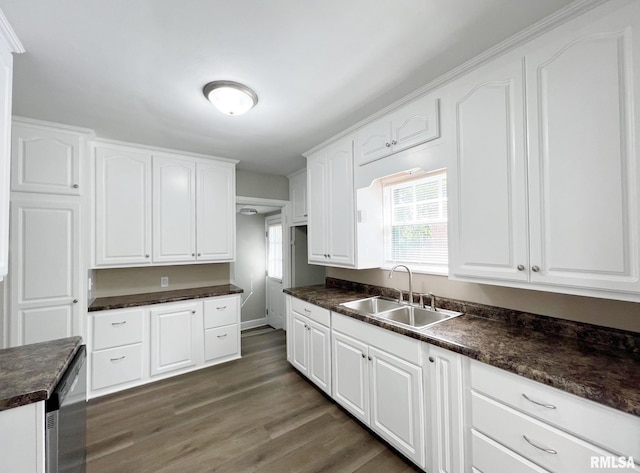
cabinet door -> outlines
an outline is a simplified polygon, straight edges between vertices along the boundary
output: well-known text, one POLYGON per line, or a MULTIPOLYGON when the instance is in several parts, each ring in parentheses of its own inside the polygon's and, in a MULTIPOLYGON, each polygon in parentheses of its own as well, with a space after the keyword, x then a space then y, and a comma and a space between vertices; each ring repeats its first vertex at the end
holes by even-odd
POLYGON ((195 261, 195 223, 196 203, 195 176, 196 166, 194 162, 169 158, 153 156, 153 262, 182 262, 195 261))
POLYGON ((638 256, 639 223, 638 184, 640 180, 636 139, 640 106, 640 45, 637 39, 640 34, 640 4, 632 2, 629 6, 579 27, 575 24, 565 26, 546 36, 537 49, 527 56, 527 106, 530 129, 530 167, 531 281, 544 284, 633 292, 640 292, 640 260, 638 256))
POLYGON ((197 321, 201 305, 197 303, 190 303, 159 309, 150 310, 151 330, 151 376, 193 366, 197 363, 196 342, 197 337, 202 338, 202 326, 198 327, 197 321))
POLYGON ((439 137, 439 119, 438 115, 439 109, 439 104, 438 99, 428 96, 416 99, 391 115, 392 145, 392 151, 397 152, 434 139, 439 137))
POLYGON ((11 189, 15 191, 54 194, 80 195, 80 147, 85 145, 79 134, 17 123, 13 125, 12 138, 12 182, 11 189))
POLYGON ((464 406, 464 396, 462 378, 462 359, 461 355, 434 346, 428 345, 429 355, 430 383, 429 394, 431 410, 431 444, 433 471, 444 473, 451 473, 465 471, 464 464, 464 443, 465 435, 463 410, 464 406))
POLYGON ((8 272, 9 225, 10 175, 10 158, 12 95, 12 82, 13 58, 11 53, 4 48, 0 48, 0 282, 8 272))
POLYGON ((322 153, 309 158, 307 163, 308 201, 308 257, 310 263, 326 263, 327 248, 326 241, 329 216, 327 214, 326 198, 327 190, 327 169, 325 153, 322 153))
POLYGON ((205 164, 197 163, 197 198, 196 202, 197 212, 197 229, 196 236, 198 261, 233 261, 235 257, 235 175, 234 168, 227 165, 205 164))
POLYGON ((326 393, 331 395, 331 332, 329 328, 309 320, 307 324, 309 359, 308 377, 326 393))
POLYGON ((461 79, 451 87, 448 103, 449 128, 455 131, 452 153, 455 159, 447 171, 450 214, 450 265, 450 275, 521 281, 528 280, 528 268, 525 140, 523 75, 521 58, 502 65, 493 63, 461 79))
POLYGON ((305 375, 308 375, 309 367, 309 358, 307 329, 308 327, 308 319, 294 312, 291 312, 290 325, 290 330, 288 333, 289 341, 291 348, 291 360, 292 365, 305 375))
POLYGON ((332 335, 333 344, 332 357, 333 367, 332 371, 333 387, 333 398, 357 418, 368 425, 370 420, 369 403, 369 363, 367 359, 368 349, 367 345, 343 334, 334 331, 332 335))
POLYGON ((424 453, 424 422, 422 378, 421 368, 374 347, 369 347, 369 354, 371 358, 371 415, 370 427, 390 442, 400 451, 423 468, 425 464, 424 453))
POLYGON ((355 162, 359 165, 363 165, 387 156, 391 153, 391 126, 389 117, 385 117, 369 125, 357 133, 354 146, 355 152, 355 162))
POLYGON ((351 266, 355 265, 355 217, 353 171, 352 146, 352 139, 345 139, 327 149, 327 163, 326 167, 328 180, 326 195, 327 202, 328 224, 327 250, 329 262, 339 265, 351 266))
POLYGON ((80 334, 80 326, 78 301, 80 268, 79 264, 80 206, 76 202, 14 200, 11 204, 11 248, 10 281, 11 294, 10 341, 13 346, 72 336, 80 334))
POLYGON ((292 204, 292 223, 296 224, 307 223, 307 176, 306 172, 301 172, 289 178, 290 194, 290 200, 292 204))
POLYGON ((137 152, 102 146, 97 146, 96 154, 96 265, 104 265, 149 264, 151 251, 151 191, 151 155, 137 152))

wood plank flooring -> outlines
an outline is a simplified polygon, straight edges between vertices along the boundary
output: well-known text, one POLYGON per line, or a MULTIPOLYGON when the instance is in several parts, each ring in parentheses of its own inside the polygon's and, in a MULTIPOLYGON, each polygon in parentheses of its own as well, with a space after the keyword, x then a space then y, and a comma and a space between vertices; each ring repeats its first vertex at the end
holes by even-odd
POLYGON ((421 471, 368 431, 297 373, 286 361, 285 334, 282 330, 259 330, 242 337, 242 359, 90 401, 88 405, 87 473, 186 473, 233 472, 302 473, 309 472, 372 473, 417 472, 421 471))

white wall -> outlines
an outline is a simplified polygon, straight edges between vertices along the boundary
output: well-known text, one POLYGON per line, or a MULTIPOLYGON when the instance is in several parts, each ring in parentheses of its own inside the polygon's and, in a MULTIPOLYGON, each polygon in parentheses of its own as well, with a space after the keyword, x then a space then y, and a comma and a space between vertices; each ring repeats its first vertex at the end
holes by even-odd
POLYGON ((231 277, 234 284, 244 289, 243 301, 248 300, 242 308, 241 315, 242 322, 264 318, 266 310, 266 290, 265 286, 266 258, 265 235, 265 219, 264 215, 245 216, 237 213, 236 222, 236 262, 231 264, 231 277), (251 283, 253 279, 253 294, 247 299, 251 291, 251 283))
POLYGON ((237 169, 236 172, 236 195, 241 196, 264 198, 278 200, 289 200, 289 181, 287 177, 283 176, 258 173, 237 169))

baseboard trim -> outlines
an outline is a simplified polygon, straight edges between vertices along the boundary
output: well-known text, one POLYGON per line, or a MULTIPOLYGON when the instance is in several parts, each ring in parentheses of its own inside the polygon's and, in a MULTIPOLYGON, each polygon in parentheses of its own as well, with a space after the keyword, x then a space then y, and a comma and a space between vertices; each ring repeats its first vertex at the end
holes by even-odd
POLYGON ((262 318, 241 322, 241 331, 242 331, 254 328, 268 325, 266 316, 262 318))

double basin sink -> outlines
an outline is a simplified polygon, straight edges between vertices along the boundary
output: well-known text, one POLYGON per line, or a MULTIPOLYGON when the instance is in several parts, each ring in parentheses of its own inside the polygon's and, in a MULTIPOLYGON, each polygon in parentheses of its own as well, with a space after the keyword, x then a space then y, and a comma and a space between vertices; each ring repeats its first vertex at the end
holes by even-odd
POLYGON ((429 308, 423 308, 392 300, 377 296, 340 304, 344 307, 397 324, 403 325, 415 330, 419 330, 463 314, 443 309, 433 310, 429 308))

